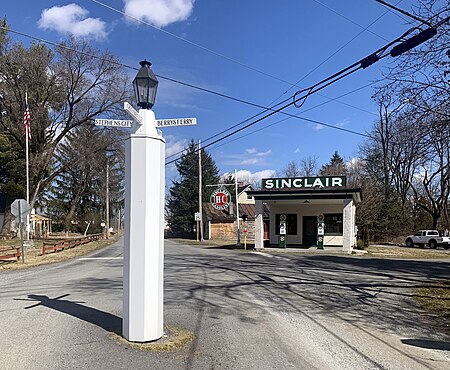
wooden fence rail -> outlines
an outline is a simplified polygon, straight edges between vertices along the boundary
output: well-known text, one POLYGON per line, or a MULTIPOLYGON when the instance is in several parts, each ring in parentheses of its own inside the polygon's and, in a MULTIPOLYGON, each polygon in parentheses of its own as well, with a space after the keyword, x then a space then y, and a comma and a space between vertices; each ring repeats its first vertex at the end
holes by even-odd
POLYGON ((21 247, 9 246, 5 246, 7 247, 0 247, 0 261, 12 261, 19 260, 21 256, 21 247))
POLYGON ((103 236, 103 234, 92 234, 85 237, 70 239, 66 239, 54 244, 43 243, 42 248, 42 256, 50 252, 56 252, 71 248, 101 239, 103 236))

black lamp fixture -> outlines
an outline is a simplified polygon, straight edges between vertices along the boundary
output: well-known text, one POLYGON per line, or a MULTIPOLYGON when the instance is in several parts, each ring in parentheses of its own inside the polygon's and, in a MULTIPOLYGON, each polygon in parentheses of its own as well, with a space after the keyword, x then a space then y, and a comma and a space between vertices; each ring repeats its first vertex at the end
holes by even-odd
POLYGON ((133 81, 133 85, 136 99, 138 106, 144 109, 151 109, 155 102, 158 81, 151 68, 150 69, 151 63, 145 60, 140 62, 141 67, 133 81))

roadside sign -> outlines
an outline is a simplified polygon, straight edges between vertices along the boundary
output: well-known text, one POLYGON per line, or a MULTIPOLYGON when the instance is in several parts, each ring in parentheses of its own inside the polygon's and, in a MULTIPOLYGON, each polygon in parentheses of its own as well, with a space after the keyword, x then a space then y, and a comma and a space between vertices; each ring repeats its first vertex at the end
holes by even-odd
POLYGON ((26 220, 26 216, 30 209, 30 205, 27 203, 25 199, 16 199, 11 205, 11 214, 17 218, 21 217, 20 218, 21 222, 26 220))
POLYGON ((231 195, 227 189, 221 188, 223 189, 218 189, 216 190, 211 194, 210 201, 213 207, 219 210, 223 210, 229 207, 229 206, 231 202, 231 195))
POLYGON ((187 126, 196 125, 197 123, 197 119, 195 118, 177 118, 173 119, 162 119, 156 120, 156 126, 159 127, 163 127, 182 126, 187 126))
POLYGON ((110 119, 95 119, 95 125, 98 126, 112 127, 127 128, 131 128, 134 121, 130 120, 126 120, 110 119))
POLYGON ((200 212, 196 212, 194 215, 195 222, 196 221, 201 221, 201 217, 200 212))

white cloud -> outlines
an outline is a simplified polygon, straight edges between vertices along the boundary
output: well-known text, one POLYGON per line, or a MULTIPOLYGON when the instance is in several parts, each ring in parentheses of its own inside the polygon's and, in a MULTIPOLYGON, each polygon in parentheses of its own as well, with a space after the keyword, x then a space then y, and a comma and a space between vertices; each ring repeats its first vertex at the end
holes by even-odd
POLYGON ((266 156, 270 154, 271 154, 271 150, 270 149, 265 152, 259 152, 255 154, 260 157, 262 156, 266 156))
POLYGON ((337 127, 341 127, 348 126, 350 123, 350 121, 346 119, 340 121, 339 120, 336 124, 337 127))
POLYGON ((294 153, 298 154, 296 153, 301 153, 301 149, 300 148, 296 148, 294 152, 294 153))
POLYGON ((252 158, 248 159, 242 160, 240 164, 243 165, 254 165, 258 163, 259 161, 259 159, 257 158, 252 158))
POLYGON ((257 165, 261 166, 266 165, 265 158, 272 153, 270 149, 264 152, 260 152, 255 148, 246 148, 244 153, 222 155, 222 158, 224 158, 223 164, 236 166, 257 165))
POLYGON ((124 10, 125 14, 133 18, 147 22, 158 27, 163 27, 175 22, 186 20, 191 15, 195 1, 196 0, 124 0, 124 10))
MULTIPOLYGON (((172 135, 164 135, 164 137, 166 141, 165 154, 166 158, 171 156, 177 154, 185 149, 187 146, 187 140, 185 139, 179 139, 172 135)), ((180 153, 180 154, 169 159, 170 160, 174 159, 180 155, 182 154, 180 153)))
POLYGON ((63 6, 55 6, 51 8, 44 9, 41 14, 41 17, 38 23, 39 28, 46 30, 53 30, 65 34, 69 34, 78 37, 92 37, 97 40, 105 39, 107 35, 106 28, 106 23, 97 18, 88 18, 89 11, 73 3, 63 6))
POLYGON ((313 127, 314 130, 319 131, 325 128, 326 127, 320 124, 314 124, 313 127))

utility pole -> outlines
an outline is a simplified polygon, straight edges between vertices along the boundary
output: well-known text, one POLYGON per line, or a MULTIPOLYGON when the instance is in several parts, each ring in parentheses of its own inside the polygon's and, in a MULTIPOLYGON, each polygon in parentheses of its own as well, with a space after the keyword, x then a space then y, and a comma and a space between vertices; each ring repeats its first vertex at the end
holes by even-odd
POLYGON ((106 200, 106 211, 105 209, 106 215, 106 222, 105 220, 106 228, 106 239, 109 239, 110 235, 110 225, 109 198, 109 158, 107 155, 106 162, 106 192, 105 196, 106 200))
POLYGON ((198 230, 200 234, 198 238, 197 239, 201 242, 203 242, 204 238, 203 237, 203 230, 202 199, 202 174, 201 153, 201 143, 199 139, 198 142, 198 153, 199 173, 199 206, 200 220, 197 224, 197 230, 198 230))
POLYGON ((235 176, 235 188, 236 206, 236 210, 237 230, 237 241, 236 246, 239 247, 241 246, 240 239, 240 230, 239 211, 238 191, 238 189, 237 170, 235 168, 234 178, 235 176))

